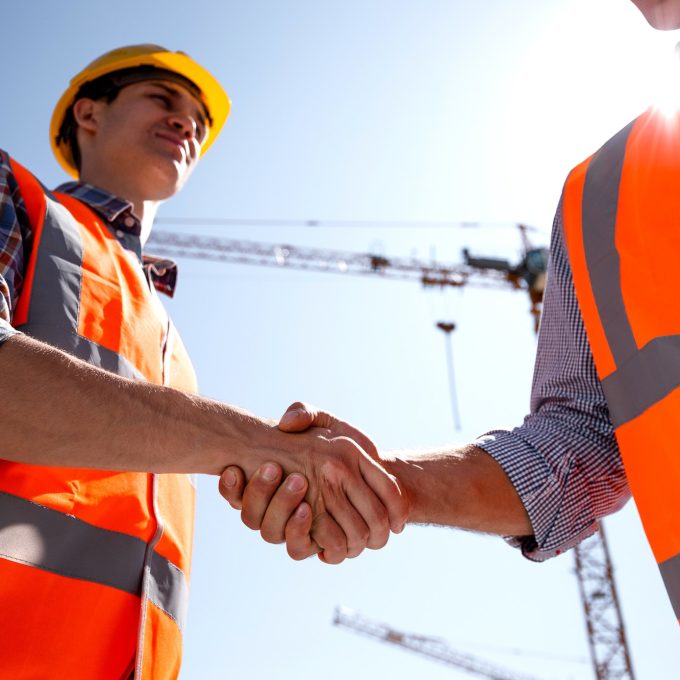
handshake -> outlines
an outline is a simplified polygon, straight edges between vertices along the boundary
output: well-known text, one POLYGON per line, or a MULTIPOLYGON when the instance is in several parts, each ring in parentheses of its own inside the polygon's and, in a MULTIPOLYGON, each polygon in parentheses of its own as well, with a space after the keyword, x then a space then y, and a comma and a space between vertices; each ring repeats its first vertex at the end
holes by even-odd
POLYGON ((297 402, 290 406, 278 424, 279 431, 298 434, 284 437, 287 446, 272 449, 270 461, 264 462, 246 478, 243 469, 234 465, 227 466, 220 476, 219 491, 232 507, 241 510, 242 520, 249 528, 260 531, 263 539, 271 543, 285 543, 290 557, 299 561, 315 554, 325 563, 338 564, 345 559, 358 556, 365 548, 378 549, 387 543, 390 532, 401 533, 409 515, 410 503, 405 490, 386 469, 374 444, 356 428, 308 405, 297 402))

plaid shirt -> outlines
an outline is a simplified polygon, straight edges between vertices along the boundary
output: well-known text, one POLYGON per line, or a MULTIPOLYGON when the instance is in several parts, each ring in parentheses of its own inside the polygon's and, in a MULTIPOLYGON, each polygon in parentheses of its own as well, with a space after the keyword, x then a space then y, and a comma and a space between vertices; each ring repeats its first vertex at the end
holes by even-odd
POLYGON ((521 426, 509 431, 491 431, 474 442, 497 460, 515 486, 531 520, 535 536, 508 538, 511 544, 522 549, 523 554, 532 560, 541 561, 559 554, 595 532, 598 519, 621 508, 631 496, 605 398, 595 367, 575 293, 571 269, 566 251, 560 204, 553 227, 547 285, 539 336, 531 399, 531 411, 521 426))
MULTIPOLYGON (((20 295, 33 242, 33 227, 29 221, 24 202, 6 152, 0 150, 0 343, 15 332, 11 327, 12 317, 20 295)), ((141 225, 138 219, 132 212, 132 204, 96 187, 81 182, 69 182, 59 186, 56 191, 68 194, 84 202, 104 219, 121 244, 136 254, 149 279, 157 290, 172 297, 176 286, 177 266, 172 260, 142 254, 140 237, 141 225)))

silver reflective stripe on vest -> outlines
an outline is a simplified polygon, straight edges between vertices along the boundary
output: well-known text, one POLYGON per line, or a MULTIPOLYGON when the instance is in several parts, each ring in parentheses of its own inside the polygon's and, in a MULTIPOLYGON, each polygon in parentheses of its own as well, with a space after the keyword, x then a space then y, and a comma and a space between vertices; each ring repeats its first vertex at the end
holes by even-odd
POLYGON ((661 336, 651 341, 631 359, 602 381, 603 390, 606 396, 612 422, 615 428, 637 417, 652 405, 680 386, 680 336, 661 336))
POLYGON ((79 227, 69 211, 46 193, 46 212, 40 244, 38 248, 33 286, 33 291, 40 291, 40 295, 32 295, 29 304, 27 323, 19 327, 22 332, 65 351, 91 364, 125 377, 144 381, 143 376, 128 360, 114 352, 78 334, 78 325, 82 272, 83 248, 79 227))
POLYGON ((74 332, 67 331, 62 327, 49 323, 29 323, 17 327, 20 331, 36 339, 58 348, 90 364, 114 373, 122 377, 146 382, 146 377, 136 368, 124 357, 74 332))
POLYGON ((588 167, 585 179, 582 210, 583 238, 586 262, 596 304, 615 363, 619 366, 635 353, 637 349, 624 304, 620 282, 620 261, 615 242, 619 188, 626 146, 633 123, 631 123, 610 140, 596 153, 588 167))
POLYGON ((0 493, 0 554, 8 559, 43 569, 60 575, 106 585, 136 595, 140 593, 143 560, 146 548, 145 542, 135 537, 93 526, 74 517, 10 494, 0 493))
POLYGON ((659 568, 667 591, 673 607, 676 618, 680 621, 680 555, 677 555, 659 564, 659 568))
POLYGON ((45 323, 70 330, 73 334, 77 334, 80 296, 82 277, 83 246, 78 226, 70 212, 46 193, 46 210, 41 239, 38 249, 33 286, 33 291, 40 291, 40 295, 32 295, 30 300, 28 318, 39 319, 45 323))
MULTIPOLYGON (((0 557, 67 577, 100 584, 139 596, 141 591, 142 575, 147 545, 143 540, 130 535, 97 527, 72 516, 4 492, 0 492, 0 557)), ((155 604, 181 626, 185 623, 188 598, 188 587, 182 570, 154 551, 151 562, 149 591, 155 604)))
POLYGON ((172 617, 182 632, 185 627, 188 604, 188 587, 183 573, 180 569, 154 551, 150 561, 150 579, 147 596, 157 607, 172 617))
POLYGON ((616 245, 616 229, 619 188, 628 139, 635 120, 610 140, 595 154, 587 169, 583 193, 582 216, 583 239, 586 261, 595 301, 605 334, 616 365, 616 371, 602 381, 612 421, 615 428, 635 418, 672 391, 680 386, 680 336, 657 337, 638 351, 626 310, 621 287, 620 260, 616 245))

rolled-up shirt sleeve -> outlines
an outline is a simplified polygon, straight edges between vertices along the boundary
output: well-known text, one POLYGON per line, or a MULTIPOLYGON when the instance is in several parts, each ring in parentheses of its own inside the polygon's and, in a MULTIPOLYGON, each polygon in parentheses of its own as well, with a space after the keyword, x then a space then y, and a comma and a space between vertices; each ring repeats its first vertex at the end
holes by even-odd
POLYGON ((474 443, 491 455, 502 467, 517 491, 528 513, 534 532, 533 536, 507 537, 508 542, 522 551, 529 559, 541 561, 560 554, 595 532, 598 519, 621 508, 631 496, 604 395, 598 378, 575 294, 571 270, 565 247, 560 206, 553 227, 548 277, 535 365, 530 412, 522 425, 510 431, 496 430, 483 435, 474 443))

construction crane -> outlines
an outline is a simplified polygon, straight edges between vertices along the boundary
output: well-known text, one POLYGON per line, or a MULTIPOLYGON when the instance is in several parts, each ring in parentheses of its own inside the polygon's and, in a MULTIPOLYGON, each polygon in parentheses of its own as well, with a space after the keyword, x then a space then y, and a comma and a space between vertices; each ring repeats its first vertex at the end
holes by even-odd
POLYGON ((575 570, 586 621, 590 654, 596 679, 601 680, 634 680, 635 677, 629 652, 613 571, 613 566, 609 552, 604 529, 601 522, 597 533, 574 548, 575 570))
POLYGON ((544 247, 536 247, 530 243, 527 233, 529 229, 526 225, 518 224, 523 246, 523 256, 521 261, 514 265, 507 259, 472 256, 467 248, 463 250, 463 257, 466 265, 480 271, 495 271, 505 276, 506 280, 516 288, 524 287, 528 292, 531 304, 530 312, 534 318, 534 327, 537 332, 541 312, 541 308, 547 277, 547 269, 549 250, 544 247))
POLYGON ((514 265, 510 261, 490 258, 477 258, 464 251, 464 263, 429 262, 412 258, 387 257, 379 254, 313 248, 202 236, 164 231, 154 231, 148 246, 155 254, 173 257, 186 257, 230 263, 274 267, 285 267, 298 270, 340 274, 349 274, 418 281, 425 287, 460 287, 468 285, 497 288, 523 289, 528 292, 531 303, 531 313, 538 320, 545 281, 545 266, 547 262, 547 248, 533 248, 526 251, 521 261, 514 265))
MULTIPOLYGON (((523 258, 516 265, 506 259, 475 256, 467 250, 463 250, 463 263, 428 262, 412 258, 395 258, 382 255, 264 243, 159 231, 153 233, 149 246, 156 254, 171 257, 185 257, 229 263, 275 267, 327 273, 365 275, 386 278, 418 281, 425 287, 460 287, 468 285, 523 290, 528 293, 531 305, 530 309, 537 330, 545 284, 548 253, 547 248, 531 246, 527 237, 528 227, 518 224, 524 247, 523 258)), ((613 576, 613 568, 602 525, 598 533, 575 548, 575 570, 579 584, 593 666, 597 680, 635 680, 613 576)), ((452 405, 456 419, 455 393, 452 393, 452 405)))
POLYGON ((399 631, 383 623, 372 621, 349 609, 341 607, 335 610, 333 624, 392 645, 400 647, 428 658, 490 680, 536 680, 536 677, 511 672, 493 665, 472 655, 454 649, 441 639, 409 633, 399 631))

